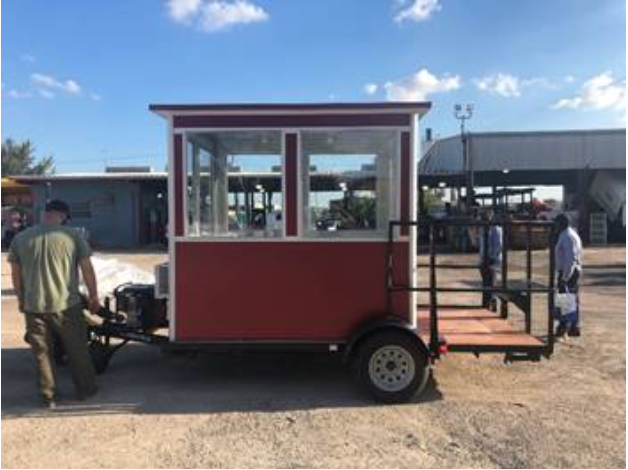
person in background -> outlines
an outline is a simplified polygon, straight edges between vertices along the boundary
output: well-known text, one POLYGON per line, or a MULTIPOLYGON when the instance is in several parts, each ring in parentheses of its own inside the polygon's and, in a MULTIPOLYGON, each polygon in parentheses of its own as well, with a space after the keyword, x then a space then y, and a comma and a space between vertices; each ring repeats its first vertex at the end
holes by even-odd
MULTIPOLYGON (((480 235, 478 241, 479 246, 480 268, 480 272, 482 279, 482 285, 485 289, 494 287, 496 279, 496 273, 501 264, 503 240, 502 227, 497 225, 492 225, 488 227, 482 227, 479 233, 480 235)), ((495 311, 496 309, 496 299, 492 293, 483 291, 482 302, 483 307, 495 311)), ((483 212, 479 219, 484 222, 491 222, 495 220, 489 213, 483 212)))
POLYGON ((3 249, 7 249, 11 244, 15 236, 26 229, 25 216, 17 210, 13 209, 9 215, 9 226, 4 233, 3 240, 3 249))
POLYGON ((555 250, 555 264, 558 278, 557 283, 558 293, 564 293, 568 292, 576 295, 576 309, 567 315, 563 315, 559 316, 559 322, 555 334, 558 338, 563 337, 566 332, 569 336, 576 337, 580 336, 580 317, 579 280, 582 274, 582 243, 578 234, 570 225, 568 217, 564 214, 559 214, 554 221, 556 239, 555 250))
POLYGON ((70 216, 69 206, 61 200, 52 200, 46 204, 43 223, 19 233, 13 240, 8 257, 11 267, 13 287, 19 302, 19 310, 24 313, 26 324, 26 338, 33 352, 38 374, 39 391, 44 407, 56 408, 56 391, 52 339, 54 334, 59 336, 66 353, 76 391, 77 399, 82 400, 96 394, 97 390, 94 368, 88 353, 86 323, 83 311, 83 300, 79 292, 79 267, 89 293, 89 310, 95 314, 100 308, 96 279, 90 257, 91 252, 83 236, 76 230, 65 225, 70 216))

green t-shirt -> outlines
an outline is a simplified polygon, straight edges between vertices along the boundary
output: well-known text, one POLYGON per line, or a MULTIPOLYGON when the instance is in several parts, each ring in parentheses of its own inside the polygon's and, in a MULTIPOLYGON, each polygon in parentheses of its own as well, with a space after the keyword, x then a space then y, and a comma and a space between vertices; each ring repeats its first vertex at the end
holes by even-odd
POLYGON ((40 313, 49 313, 63 311, 80 303, 78 269, 78 261, 91 256, 91 251, 84 237, 76 230, 70 227, 43 224, 26 230, 18 234, 13 240, 8 257, 9 262, 16 263, 21 266, 22 278, 22 307, 25 312, 40 313))

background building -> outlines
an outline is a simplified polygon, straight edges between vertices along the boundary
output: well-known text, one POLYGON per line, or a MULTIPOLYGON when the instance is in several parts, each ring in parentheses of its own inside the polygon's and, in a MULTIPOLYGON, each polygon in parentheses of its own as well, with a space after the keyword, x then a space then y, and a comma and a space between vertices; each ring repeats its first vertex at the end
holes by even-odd
POLYGON ((420 193, 429 188, 453 188, 461 194, 467 178, 471 174, 476 188, 490 188, 496 199, 505 188, 522 187, 557 186, 562 188, 563 209, 574 213, 577 225, 585 241, 589 240, 592 226, 604 220, 610 240, 625 239, 626 165, 626 129, 603 130, 479 133, 467 134, 467 158, 465 163, 462 141, 460 135, 425 143, 423 156, 419 164, 420 193))
POLYGON ((152 172, 148 169, 120 172, 116 168, 104 173, 78 173, 38 176, 20 176, 15 178, 19 183, 30 185, 33 198, 33 216, 35 224, 39 221, 47 200, 57 198, 66 201, 70 206, 72 219, 70 225, 85 229, 93 248, 128 248, 147 245, 162 246, 166 244, 167 204, 167 194, 166 173, 152 172))

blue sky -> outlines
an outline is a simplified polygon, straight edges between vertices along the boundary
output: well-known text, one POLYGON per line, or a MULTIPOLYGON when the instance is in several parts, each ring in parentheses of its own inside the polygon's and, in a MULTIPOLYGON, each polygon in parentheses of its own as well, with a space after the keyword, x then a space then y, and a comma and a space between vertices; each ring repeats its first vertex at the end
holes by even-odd
POLYGON ((58 172, 103 170, 104 164, 148 164, 163 170, 165 161, 165 126, 160 118, 146 111, 149 103, 186 102, 282 102, 377 101, 400 99, 426 99, 433 102, 433 109, 423 123, 441 137, 455 133, 458 125, 452 114, 453 103, 475 103, 475 113, 468 127, 473 131, 625 127, 626 15, 624 0, 297 0, 172 0, 66 1, 6 0, 3 4, 2 63, 2 138, 32 139, 41 155, 54 154, 58 172))

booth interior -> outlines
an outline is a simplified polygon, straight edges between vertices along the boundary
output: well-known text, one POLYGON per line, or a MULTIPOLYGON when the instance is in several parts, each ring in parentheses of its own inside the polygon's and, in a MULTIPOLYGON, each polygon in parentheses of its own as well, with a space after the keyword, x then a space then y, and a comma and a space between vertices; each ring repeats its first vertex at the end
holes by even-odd
MULTIPOLYGON (((283 237, 284 191, 284 135, 281 130, 241 131, 187 132, 186 166, 188 234, 192 236, 248 236, 283 237)), ((392 180, 397 169, 398 132, 385 130, 301 131, 301 157, 299 161, 302 192, 300 199, 303 211, 302 222, 303 233, 385 231, 391 203, 392 180)))

